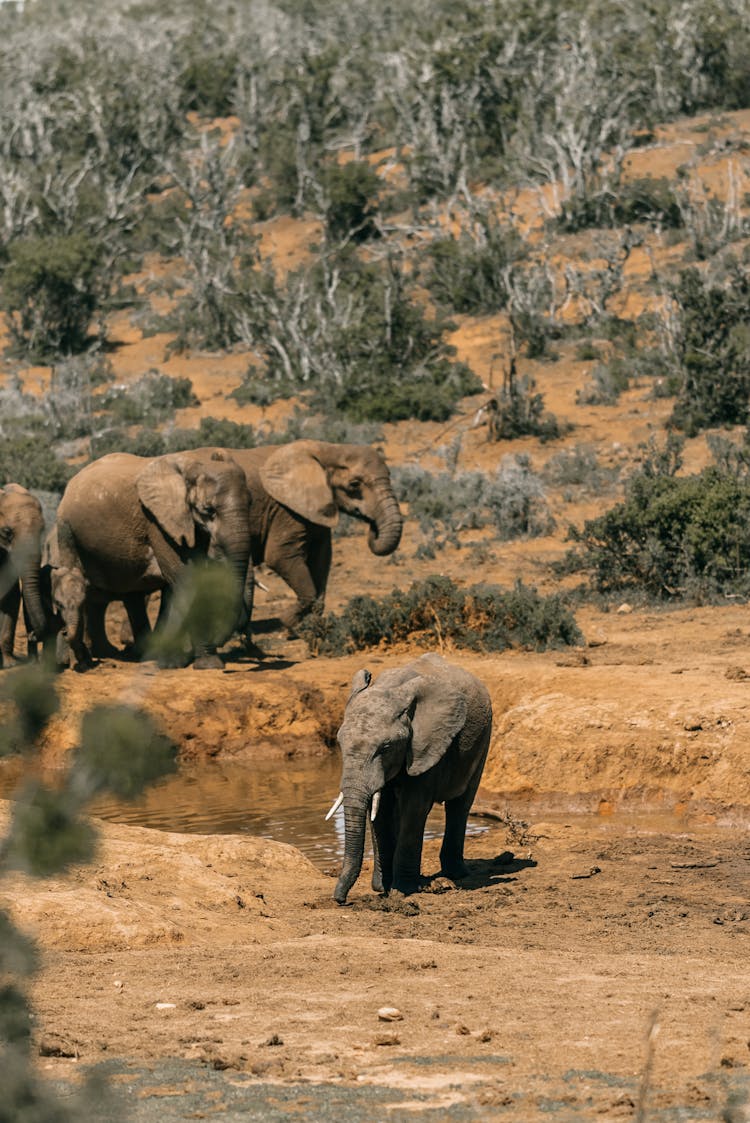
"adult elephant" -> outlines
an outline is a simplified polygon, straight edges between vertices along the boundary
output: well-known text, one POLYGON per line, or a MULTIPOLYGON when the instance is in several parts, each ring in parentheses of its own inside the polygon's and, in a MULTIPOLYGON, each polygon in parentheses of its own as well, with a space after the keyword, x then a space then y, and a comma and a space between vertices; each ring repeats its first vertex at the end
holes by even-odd
POLYGON ((9 483, 0 489, 0 666, 13 664, 16 623, 22 602, 28 641, 32 651, 47 632, 48 622, 42 599, 40 584, 41 555, 44 520, 40 503, 27 489, 15 483, 9 483))
POLYGON ((331 532, 342 512, 368 523, 368 546, 374 555, 390 555, 399 545, 403 520, 383 455, 371 446, 300 440, 285 445, 229 450, 245 472, 250 501, 251 548, 253 564, 265 563, 288 584, 297 597, 294 605, 282 618, 291 630, 314 606, 323 604, 332 558, 331 532))
POLYGON ((435 802, 445 802, 445 831, 440 853, 441 871, 455 880, 467 875, 463 854, 467 818, 480 781, 489 746, 492 724, 492 709, 488 691, 476 677, 432 653, 399 668, 386 671, 371 685, 371 674, 364 669, 356 674, 338 737, 343 757, 342 790, 329 815, 343 802, 345 819, 345 852, 342 872, 333 895, 342 905, 361 871, 368 811, 371 820, 375 860, 372 884, 376 891, 386 893, 392 888, 408 893, 419 887, 424 829, 428 813, 435 802))
MULTIPOLYGON (((83 575, 86 602, 103 604, 112 599, 122 599, 128 608, 138 641, 147 627, 144 595, 160 589, 170 593, 191 563, 206 558, 228 563, 237 581, 237 612, 228 632, 245 623, 241 594, 250 562, 250 532, 248 498, 244 472, 225 450, 211 448, 150 458, 123 453, 108 454, 85 467, 68 483, 57 514, 57 567, 62 575, 83 575)), ((221 662, 205 636, 193 635, 196 668, 221 667, 221 662)), ((83 602, 79 592, 80 610, 77 641, 82 638, 83 602)), ((79 662, 85 661, 85 646, 79 645, 79 662)))

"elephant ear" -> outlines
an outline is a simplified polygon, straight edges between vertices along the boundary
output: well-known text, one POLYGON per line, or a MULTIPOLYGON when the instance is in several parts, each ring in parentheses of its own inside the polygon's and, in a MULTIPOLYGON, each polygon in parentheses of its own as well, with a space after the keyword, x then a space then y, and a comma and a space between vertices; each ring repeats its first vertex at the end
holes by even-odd
POLYGON ((351 690, 347 705, 359 694, 370 685, 372 678, 371 672, 367 668, 363 668, 356 672, 352 679, 351 690))
POLYGON ((325 468, 315 455, 317 444, 312 441, 297 441, 280 447, 261 465, 259 473, 263 485, 271 497, 308 521, 330 528, 336 525, 338 518, 338 510, 325 468))
POLYGON ((139 474, 136 479, 137 493, 142 504, 168 536, 179 544, 183 542, 189 548, 195 545, 195 526, 187 500, 187 485, 179 463, 174 457, 155 457, 139 474))
POLYGON ((420 676, 406 684, 412 695, 413 703, 411 743, 407 751, 406 766, 407 773, 412 776, 420 775, 437 764, 447 751, 455 737, 465 724, 467 713, 467 703, 463 694, 443 679, 420 676))

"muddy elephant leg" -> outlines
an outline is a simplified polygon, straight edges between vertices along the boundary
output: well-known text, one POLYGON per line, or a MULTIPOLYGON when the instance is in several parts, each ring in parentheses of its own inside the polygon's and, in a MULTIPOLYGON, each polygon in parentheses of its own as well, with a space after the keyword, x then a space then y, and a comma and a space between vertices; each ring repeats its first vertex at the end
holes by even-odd
POLYGON ((393 879, 394 856, 396 845, 397 815, 395 798, 392 791, 387 788, 382 791, 377 817, 371 824, 371 830, 374 858, 372 881, 372 887, 375 892, 387 894, 392 887, 393 879))
POLYGON ((0 666, 13 666, 16 662, 14 654, 16 626, 21 603, 20 583, 16 581, 7 592, 0 602, 0 666))
POLYGON ((426 820, 432 805, 432 797, 419 781, 404 784, 398 794, 398 832, 393 863, 393 888, 404 893, 415 892, 421 885, 421 860, 426 820))

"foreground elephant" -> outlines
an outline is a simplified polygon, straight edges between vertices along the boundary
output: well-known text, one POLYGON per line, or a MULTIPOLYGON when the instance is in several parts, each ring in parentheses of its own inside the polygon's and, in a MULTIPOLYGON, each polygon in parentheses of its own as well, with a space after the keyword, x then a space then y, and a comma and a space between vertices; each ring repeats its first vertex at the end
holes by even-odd
MULTIPOLYGON (((226 452, 215 448, 148 458, 113 452, 87 466, 68 483, 57 514, 57 575, 53 575, 53 592, 63 576, 84 580, 85 601, 102 605, 113 598, 125 601, 138 643, 148 626, 144 595, 158 589, 170 591, 192 561, 209 558, 228 562, 237 580, 237 627, 245 624, 240 595, 247 575, 250 558, 250 529, 245 474, 226 452)), ((79 591, 65 606, 69 620, 79 608, 78 618, 68 625, 79 663, 87 660, 83 642, 84 598, 79 591)), ((221 667, 221 662, 202 636, 193 636, 197 667, 221 667)), ((76 580, 68 583, 75 590, 76 580)))
POLYGON ((331 531, 342 511, 369 524, 369 549, 376 555, 390 555, 399 545, 403 520, 382 453, 366 445, 337 444, 311 440, 299 440, 286 445, 228 450, 245 471, 249 495, 253 564, 264 562, 289 585, 298 601, 285 616, 284 623, 291 628, 317 604, 323 604, 332 558, 331 531))
POLYGON ((419 887, 424 830, 428 813, 435 802, 445 802, 445 831, 440 853, 441 871, 455 880, 467 875, 463 854, 467 817, 478 787, 490 743, 492 712, 488 691, 475 676, 431 653, 399 668, 382 673, 374 683, 366 669, 356 674, 338 737, 343 757, 342 790, 329 815, 343 802, 345 818, 345 852, 342 872, 333 894, 342 905, 361 871, 368 811, 371 819, 375 860, 372 883, 376 892, 387 892, 392 888, 408 893, 419 887))
POLYGON ((22 602, 30 651, 35 651, 36 642, 43 639, 48 629, 48 622, 43 603, 40 585, 41 552, 44 521, 40 502, 28 491, 16 483, 10 483, 0 490, 0 666, 13 664, 14 660, 14 645, 17 616, 22 602))

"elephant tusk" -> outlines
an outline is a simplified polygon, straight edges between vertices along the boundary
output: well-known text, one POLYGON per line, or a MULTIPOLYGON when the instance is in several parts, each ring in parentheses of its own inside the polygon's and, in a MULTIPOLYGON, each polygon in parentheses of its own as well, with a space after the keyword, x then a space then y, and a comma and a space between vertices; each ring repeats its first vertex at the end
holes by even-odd
POLYGON ((343 792, 340 792, 334 801, 330 809, 326 815, 324 820, 328 821, 335 813, 342 804, 344 800, 343 792))
POLYGON ((372 822, 374 822, 376 818, 378 812, 381 795, 381 791, 376 791, 373 796, 370 817, 372 822))
POLYGON ((268 586, 258 579, 254 578, 253 580, 255 585, 262 590, 266 592, 270 592, 268 586))

